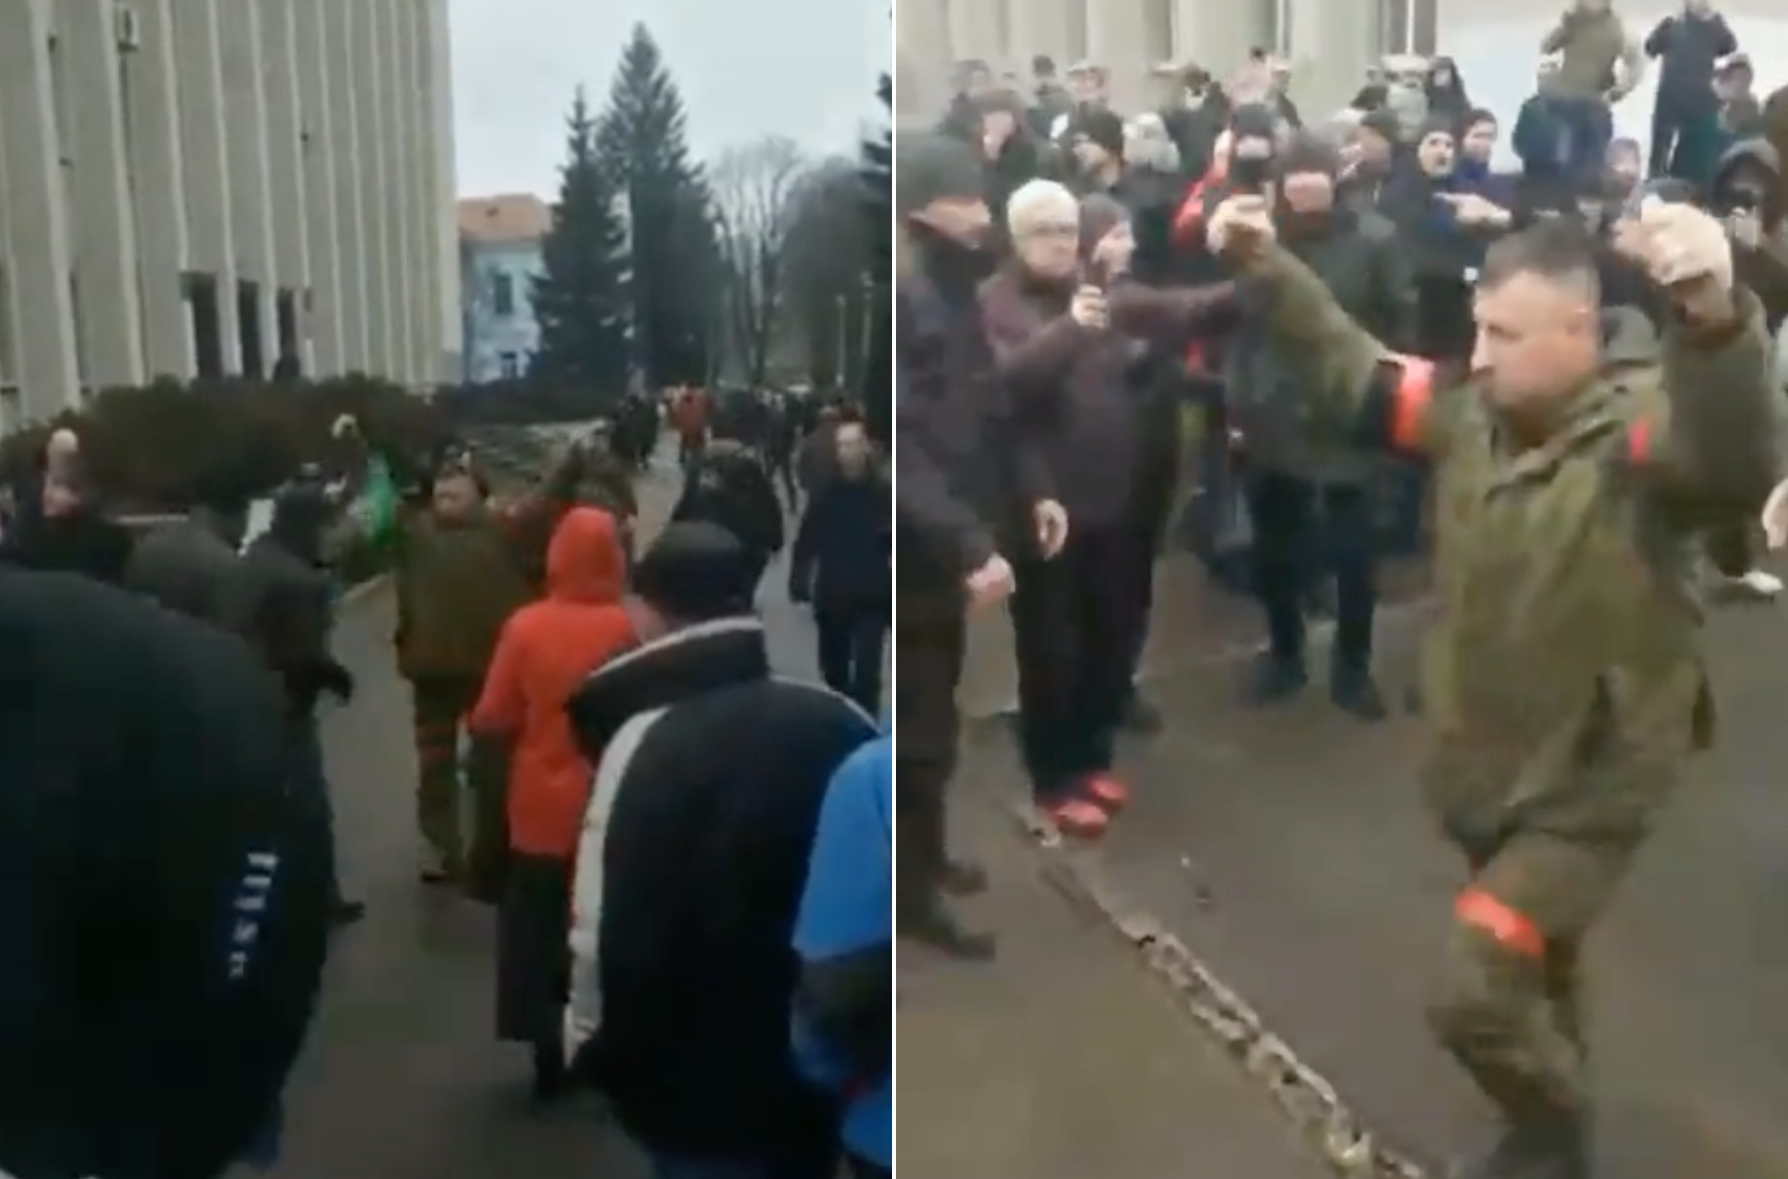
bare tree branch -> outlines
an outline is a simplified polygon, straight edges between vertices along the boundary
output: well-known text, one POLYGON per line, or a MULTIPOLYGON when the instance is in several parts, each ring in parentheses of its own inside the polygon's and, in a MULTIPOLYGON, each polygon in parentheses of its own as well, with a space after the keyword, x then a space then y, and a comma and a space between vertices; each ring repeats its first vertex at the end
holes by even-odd
POLYGON ((781 309, 782 269, 796 193, 808 165, 798 146, 789 138, 773 136, 725 153, 711 171, 710 178, 727 289, 725 296, 729 334, 751 385, 763 386, 781 309))

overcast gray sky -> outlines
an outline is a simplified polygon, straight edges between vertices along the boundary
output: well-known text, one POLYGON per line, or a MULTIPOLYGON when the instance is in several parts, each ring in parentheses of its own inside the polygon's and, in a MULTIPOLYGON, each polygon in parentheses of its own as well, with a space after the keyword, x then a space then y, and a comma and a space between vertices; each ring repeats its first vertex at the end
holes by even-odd
POLYGON ((873 83, 891 59, 892 37, 889 0, 483 0, 450 0, 458 177, 461 196, 523 191, 553 195, 564 150, 563 116, 578 83, 587 85, 593 104, 601 107, 632 24, 643 21, 653 33, 686 101, 692 149, 709 159, 723 149, 772 133, 790 136, 816 155, 853 151, 860 125, 878 115, 873 83))

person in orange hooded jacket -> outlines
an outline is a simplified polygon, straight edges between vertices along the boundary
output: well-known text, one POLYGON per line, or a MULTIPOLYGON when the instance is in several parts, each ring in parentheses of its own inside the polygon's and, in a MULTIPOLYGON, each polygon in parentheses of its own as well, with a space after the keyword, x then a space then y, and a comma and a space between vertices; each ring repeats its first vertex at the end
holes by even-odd
POLYGON ((506 804, 511 860, 499 925, 497 1020, 499 1038, 534 1045, 536 1094, 547 1098, 559 1087, 563 1071, 560 1015, 566 983, 571 873, 593 771, 574 743, 565 709, 567 699, 592 671, 635 641, 622 601, 626 565, 618 526, 611 514, 580 506, 568 511, 555 528, 547 550, 545 597, 517 611, 505 624, 468 726, 475 734, 513 741, 506 804))

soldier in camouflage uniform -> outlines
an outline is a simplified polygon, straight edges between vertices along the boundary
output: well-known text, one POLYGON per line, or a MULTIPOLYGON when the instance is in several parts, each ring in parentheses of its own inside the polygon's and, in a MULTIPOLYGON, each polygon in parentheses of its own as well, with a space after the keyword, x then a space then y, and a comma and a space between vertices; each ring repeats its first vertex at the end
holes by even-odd
POLYGON ((1271 301, 1270 330, 1306 350, 1311 419, 1366 445, 1426 454, 1436 463, 1436 615, 1424 647, 1426 715, 1435 739, 1421 771, 1424 793, 1473 873, 1455 901, 1443 993, 1429 1013, 1436 1033, 1504 1113, 1508 1129, 1494 1150, 1461 1172, 1482 1179, 1581 1179, 1588 1174, 1585 1077, 1577 971, 1581 941, 1606 904, 1691 753, 1711 739, 1711 706, 1698 643, 1700 615, 1691 590, 1695 542, 1703 528, 1751 514, 1774 482, 1778 460, 1770 349, 1757 299, 1734 283, 1731 252, 1717 220, 1684 205, 1654 206, 1620 227, 1617 242, 1670 291, 1676 316, 1663 337, 1603 344, 1594 256, 1577 226, 1551 221, 1497 243, 1486 260, 1476 298, 1478 334, 1471 379, 1437 389, 1431 365, 1394 355, 1345 316, 1319 280, 1273 241, 1269 218, 1257 200, 1237 197, 1212 218, 1212 246, 1235 255, 1271 301))

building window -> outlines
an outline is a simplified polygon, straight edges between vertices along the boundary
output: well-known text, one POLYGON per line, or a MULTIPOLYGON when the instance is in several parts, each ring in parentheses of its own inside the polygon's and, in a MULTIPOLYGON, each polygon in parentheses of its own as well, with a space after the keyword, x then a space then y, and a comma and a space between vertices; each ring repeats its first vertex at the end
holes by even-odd
POLYGON ((492 301, 494 314, 501 318, 507 318, 515 314, 514 283, 513 276, 506 272, 499 271, 492 274, 492 301))
POLYGON ((521 377, 521 363, 519 354, 513 351, 503 351, 498 356, 500 378, 506 380, 515 380, 521 377))
POLYGON ((1379 0, 1379 11, 1382 51, 1387 54, 1406 54, 1433 55, 1436 51, 1438 21, 1436 0, 1379 0))

